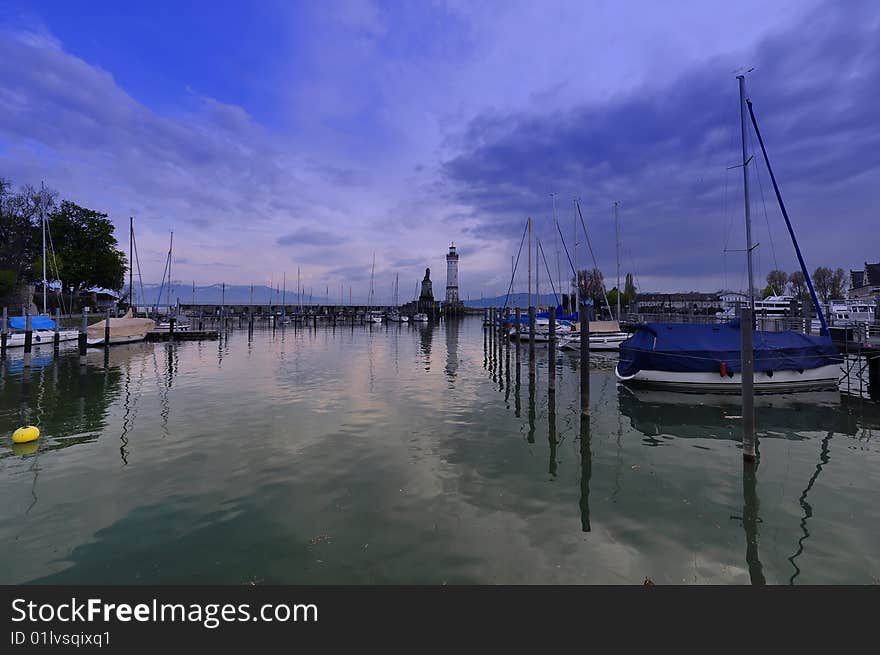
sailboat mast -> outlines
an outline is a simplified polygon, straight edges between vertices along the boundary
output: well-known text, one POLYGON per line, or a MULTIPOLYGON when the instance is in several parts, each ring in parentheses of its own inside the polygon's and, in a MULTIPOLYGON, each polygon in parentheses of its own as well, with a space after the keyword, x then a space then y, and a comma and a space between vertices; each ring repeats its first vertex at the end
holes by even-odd
POLYGON ((171 307, 170 299, 171 291, 173 252, 173 231, 172 229, 170 238, 168 270, 168 288, 166 294, 166 302, 168 310, 169 316, 171 312, 170 306, 171 307))
POLYGON ((618 207, 619 203, 615 200, 614 204, 616 243, 617 285, 617 320, 620 321, 621 309, 621 298, 620 275, 620 255, 619 251, 620 247, 619 230, 619 218, 618 207))
POLYGON ((532 257, 531 242, 531 217, 528 217, 527 221, 528 235, 528 307, 531 308, 532 306, 531 283, 531 261, 532 257))
POLYGON ((575 276, 574 284, 575 288, 575 307, 579 308, 579 296, 578 289, 579 285, 578 280, 578 275, 577 238, 578 231, 577 230, 577 199, 574 199, 573 202, 575 211, 573 217, 574 238, 573 245, 573 253, 575 276))
POLYGON ((129 304, 130 308, 134 308, 133 295, 133 268, 134 262, 133 239, 133 217, 130 216, 130 246, 129 277, 129 304))
POLYGON ((282 311, 284 314, 283 307, 285 305, 286 299, 286 271, 284 271, 283 274, 283 281, 282 302, 282 311))
POLYGON ((45 200, 43 184, 41 182, 40 203, 40 210, 42 233, 42 274, 43 296, 43 314, 47 315, 47 288, 46 259, 46 225, 44 201, 45 200))
POLYGON ((753 274, 751 224, 750 209, 748 165, 747 142, 747 126, 745 110, 745 80, 744 75, 737 76, 739 84, 741 119, 742 165, 743 170, 746 236, 746 245, 748 272, 749 298, 750 309, 754 321, 754 285, 753 274))

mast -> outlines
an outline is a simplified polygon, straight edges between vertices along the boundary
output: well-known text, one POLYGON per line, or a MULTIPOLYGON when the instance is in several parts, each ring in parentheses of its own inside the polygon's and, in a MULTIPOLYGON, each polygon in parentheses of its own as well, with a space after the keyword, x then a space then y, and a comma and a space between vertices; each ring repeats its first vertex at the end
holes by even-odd
POLYGON ((133 239, 133 217, 130 216, 130 246, 129 277, 129 303, 130 307, 134 307, 133 296, 133 266, 134 262, 133 239))
POLYGON ((43 314, 47 316, 47 297, 46 250, 46 226, 44 200, 45 200, 43 183, 41 181, 40 204, 40 210, 42 234, 42 273, 43 295, 43 314))
POLYGON ((616 243, 617 276, 617 320, 620 321, 621 307, 620 267, 620 256, 619 249, 620 245, 619 232, 619 226, 618 201, 615 201, 614 204, 616 243))
POLYGON ((738 75, 740 101, 741 119, 742 161, 744 187, 745 216, 746 230, 746 245, 748 270, 749 302, 753 320, 754 320, 754 288, 752 254, 751 224, 750 211, 748 167, 749 160, 747 152, 747 127, 745 111, 745 82, 744 75, 738 75))
MULTIPOLYGON (((556 245, 557 280, 558 286, 561 292, 562 287, 561 282, 561 273, 560 258, 559 241, 554 238, 556 245)), ((551 193, 553 212, 554 224, 558 224, 555 198, 557 193, 551 193)), ((551 279, 552 275, 550 275, 551 279)))
POLYGON ((284 307, 286 299, 286 271, 284 271, 283 274, 283 280, 282 303, 282 314, 284 314, 284 307))
POLYGON ((575 211, 573 217, 574 238, 573 245, 573 253, 575 276, 574 284, 575 290, 575 302, 576 312, 579 308, 579 288, 578 277, 577 239, 577 200, 576 198, 572 200, 575 207, 575 211))
POLYGON ((531 259, 532 255, 531 248, 531 217, 528 217, 527 221, 528 237, 528 307, 532 307, 531 282, 531 259))
POLYGON ((300 282, 300 266, 297 269, 297 296, 300 313, 302 313, 302 296, 300 282))
POLYGON ((374 282, 375 256, 375 252, 374 251, 372 260, 371 273, 369 293, 368 300, 368 309, 372 309, 374 282))
POLYGON ((536 269, 535 273, 536 291, 536 308, 540 308, 540 259, 538 253, 540 246, 540 239, 536 239, 535 251, 536 269))
POLYGON ((170 296, 172 280, 173 242, 173 231, 172 229, 170 239, 169 253, 168 272, 168 288, 166 292, 166 303, 168 310, 169 317, 171 313, 170 296))

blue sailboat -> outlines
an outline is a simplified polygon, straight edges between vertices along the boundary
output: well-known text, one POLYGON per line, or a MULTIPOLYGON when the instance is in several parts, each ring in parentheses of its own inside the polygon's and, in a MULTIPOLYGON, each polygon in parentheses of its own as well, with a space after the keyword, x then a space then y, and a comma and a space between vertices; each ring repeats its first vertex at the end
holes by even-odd
MULTIPOLYGON (((742 392, 742 326, 737 319, 723 324, 697 324, 651 323, 639 326, 633 336, 620 344, 618 363, 615 370, 618 379, 627 385, 656 387, 695 392, 742 392)), ((775 393, 837 389, 842 358, 829 335, 825 318, 799 247, 761 136, 750 99, 745 99, 743 78, 740 76, 740 102, 743 151, 744 186, 750 304, 755 302, 751 254, 752 250, 747 167, 752 158, 746 156, 746 107, 764 158, 780 208, 784 218, 821 325, 820 336, 813 336, 791 331, 753 331, 754 392, 775 393)))

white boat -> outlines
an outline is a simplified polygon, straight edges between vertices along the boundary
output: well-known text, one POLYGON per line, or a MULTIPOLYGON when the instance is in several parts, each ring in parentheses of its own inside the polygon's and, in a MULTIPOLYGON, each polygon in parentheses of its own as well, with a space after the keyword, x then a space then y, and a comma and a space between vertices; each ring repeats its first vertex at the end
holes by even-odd
MULTIPOLYGON (((165 321, 157 324, 153 331, 160 332, 170 332, 171 325, 169 321, 165 321)), ((192 327, 187 323, 175 323, 174 328, 174 332, 188 332, 192 327)), ((282 323, 287 322, 289 323, 289 319, 285 321, 282 321, 282 323)))
MULTIPOLYGON (((792 301, 796 302, 796 317, 800 312, 800 301, 795 301, 794 296, 784 295, 773 295, 763 299, 755 299, 754 304, 754 315, 756 319, 775 319, 792 317, 792 301)), ((732 320, 736 318, 736 311, 735 307, 729 307, 721 312, 716 312, 715 317, 721 320, 732 320)))
MULTIPOLYGON (((742 378, 740 374, 721 375, 720 372, 683 372, 652 370, 641 370, 634 375, 624 376, 615 368, 616 377, 622 382, 633 383, 650 388, 662 388, 676 391, 695 392, 741 393, 742 378)), ((780 370, 754 373, 754 393, 783 393, 799 391, 816 391, 836 389, 842 372, 839 364, 831 364, 817 368, 800 370, 780 370)))
MULTIPOLYGON (((32 326, 39 329, 32 329, 32 347, 37 348, 41 346, 53 345, 55 336, 55 321, 47 316, 39 315, 32 317, 32 326)), ((7 333, 7 348, 24 347, 25 337, 26 317, 10 317, 9 323, 13 330, 7 333)), ((59 341, 77 340, 78 336, 78 330, 58 330, 59 341)))
MULTIPOLYGON (((595 350, 600 351, 618 350, 621 343, 632 335, 621 330, 618 321, 592 321, 589 325, 589 346, 591 351, 595 350)), ((580 332, 574 332, 566 341, 562 347, 569 350, 580 350, 580 332)))
POLYGON ((414 322, 428 322, 429 319, 427 314, 425 313, 417 313, 413 315, 412 320, 414 322))
MULTIPOLYGON (((154 320, 147 318, 134 318, 130 309, 122 318, 110 318, 110 334, 109 345, 135 342, 143 340, 148 332, 154 331, 155 325, 154 320)), ((105 345, 105 339, 106 319, 87 327, 87 345, 92 346, 98 346, 105 345)))
POLYGON ((388 317, 388 321, 392 322, 396 322, 400 323, 409 321, 409 317, 402 315, 397 312, 391 312, 388 317))

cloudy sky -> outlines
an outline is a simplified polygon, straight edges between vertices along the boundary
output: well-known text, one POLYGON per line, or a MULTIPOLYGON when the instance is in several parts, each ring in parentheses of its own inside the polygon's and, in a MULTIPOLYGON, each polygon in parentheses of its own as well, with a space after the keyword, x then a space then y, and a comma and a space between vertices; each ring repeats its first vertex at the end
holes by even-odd
MULTIPOLYGON (((748 90, 809 266, 854 267, 880 259, 880 4, 871 1, 569 2, 372 1, 216 3, 0 2, 0 175, 18 184, 44 181, 65 198, 110 213, 125 244, 128 216, 134 216, 145 281, 161 279, 169 231, 174 230, 176 281, 235 284, 293 282, 300 267, 305 287, 366 296, 374 252, 377 295, 388 295, 396 273, 405 300, 429 265, 436 288, 445 285, 445 252, 451 240, 460 248, 462 297, 505 293, 526 217, 532 215, 554 278, 568 266, 553 223, 554 207, 570 250, 574 241, 573 198, 580 198, 596 257, 607 278, 615 275, 613 201, 620 202, 621 265, 646 292, 744 287, 744 255, 744 231, 741 169, 730 169, 740 157, 736 71, 750 68, 748 90)), ((752 208, 759 277, 777 265, 791 272, 797 265, 765 170, 752 165, 752 208)), ((582 264, 586 253, 581 233, 577 253, 582 264)))

